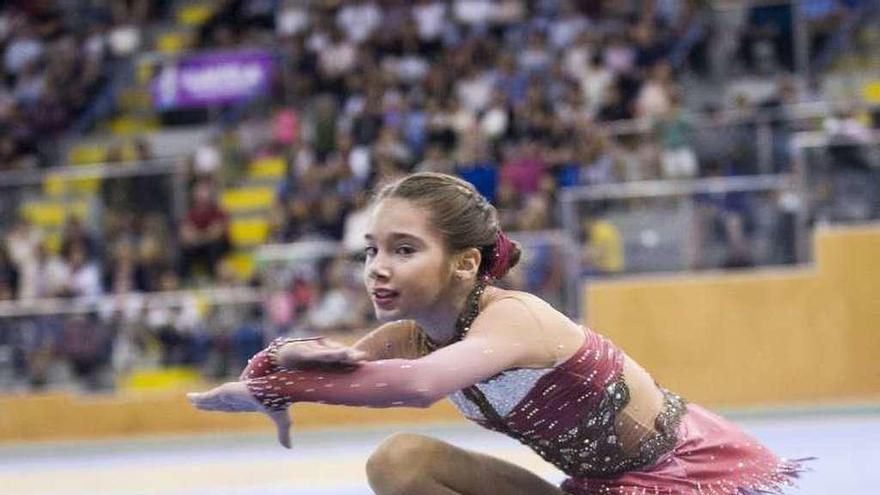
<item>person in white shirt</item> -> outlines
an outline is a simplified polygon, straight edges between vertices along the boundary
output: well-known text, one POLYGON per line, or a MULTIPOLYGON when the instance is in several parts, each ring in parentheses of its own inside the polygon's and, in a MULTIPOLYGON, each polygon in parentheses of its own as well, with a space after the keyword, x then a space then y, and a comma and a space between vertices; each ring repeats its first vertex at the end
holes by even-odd
POLYGON ((349 40, 358 44, 362 43, 368 39, 381 24, 383 17, 381 9, 372 1, 362 0, 354 0, 356 1, 344 3, 342 8, 338 11, 336 19, 337 25, 344 30, 349 40))

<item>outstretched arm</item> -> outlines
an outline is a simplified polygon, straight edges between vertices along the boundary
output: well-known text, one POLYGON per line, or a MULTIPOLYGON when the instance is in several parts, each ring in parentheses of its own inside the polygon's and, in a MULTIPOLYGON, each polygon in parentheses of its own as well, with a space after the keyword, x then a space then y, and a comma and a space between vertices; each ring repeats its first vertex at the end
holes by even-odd
POLYGON ((283 409, 295 402, 308 402, 371 407, 427 407, 450 393, 491 377, 516 365, 524 349, 487 335, 469 338, 418 359, 387 359, 363 363, 355 370, 348 372, 317 370, 283 370, 276 373, 246 380, 247 387, 258 401, 269 410, 283 409))
POLYGON ((426 407, 449 394, 494 376, 506 370, 546 359, 545 346, 540 344, 541 336, 538 322, 524 303, 514 299, 503 299, 488 306, 473 323, 471 333, 463 340, 417 359, 392 358, 363 363, 354 371, 342 373, 329 371, 289 370, 247 380, 248 388, 264 407, 270 410, 284 409, 293 403, 303 401, 369 407, 426 407))
POLYGON ((187 394, 191 403, 201 410, 232 412, 264 412, 275 423, 279 441, 285 447, 290 448, 290 419, 286 410, 293 402, 310 402, 371 407, 426 407, 448 394, 495 375, 514 366, 520 354, 527 346, 516 346, 483 336, 474 336, 418 359, 390 359, 367 362, 350 371, 303 369, 284 370, 263 376, 236 382, 230 382, 203 393, 187 394))
POLYGON ((308 402, 373 407, 425 407, 453 392, 489 378, 509 369, 549 360, 537 321, 522 302, 505 299, 494 303, 483 311, 474 323, 470 334, 463 340, 417 359, 384 359, 363 363, 354 370, 344 371, 297 369, 280 371, 240 382, 228 383, 205 393, 188 395, 190 400, 199 409, 223 411, 262 411, 272 415, 274 421, 292 402, 308 402))

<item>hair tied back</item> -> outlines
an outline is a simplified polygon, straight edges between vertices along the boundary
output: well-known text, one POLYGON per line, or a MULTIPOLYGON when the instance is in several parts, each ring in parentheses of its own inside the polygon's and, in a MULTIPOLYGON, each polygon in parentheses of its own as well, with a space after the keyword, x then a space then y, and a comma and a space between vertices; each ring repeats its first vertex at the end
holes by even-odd
POLYGON ((499 229, 496 235, 496 240, 493 252, 493 262, 487 274, 490 279, 501 279, 506 275, 510 268, 511 255, 517 247, 515 245, 503 231, 499 229))

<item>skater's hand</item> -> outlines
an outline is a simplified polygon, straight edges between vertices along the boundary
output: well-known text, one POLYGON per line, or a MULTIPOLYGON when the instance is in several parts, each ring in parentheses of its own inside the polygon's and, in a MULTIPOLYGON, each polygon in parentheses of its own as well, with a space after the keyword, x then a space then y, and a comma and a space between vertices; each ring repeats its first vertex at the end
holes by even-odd
POLYGON ((328 339, 321 337, 313 340, 293 342, 282 345, 278 351, 277 360, 280 367, 289 369, 306 367, 323 366, 347 368, 354 368, 366 361, 368 353, 328 339))
POLYGON ((187 394, 187 399, 199 410, 229 412, 261 412, 269 417, 276 426, 279 443, 286 448, 290 448, 291 444, 290 435, 291 421, 286 408, 282 410, 268 410, 261 405, 251 393, 244 382, 229 382, 202 393, 195 392, 187 394))
POLYGON ((234 412, 258 412, 263 411, 262 405, 256 400, 248 389, 245 382, 229 382, 202 393, 195 392, 186 394, 188 399, 197 409, 209 411, 234 412))

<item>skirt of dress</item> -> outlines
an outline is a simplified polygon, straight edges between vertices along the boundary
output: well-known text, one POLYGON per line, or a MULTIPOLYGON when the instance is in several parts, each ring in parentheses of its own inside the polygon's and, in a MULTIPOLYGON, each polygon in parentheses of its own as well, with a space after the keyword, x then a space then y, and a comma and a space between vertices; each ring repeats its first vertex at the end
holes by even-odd
POLYGON ((652 466, 636 471, 627 472, 613 478, 569 478, 560 485, 564 492, 574 495, 620 494, 675 494, 728 495, 783 494, 783 487, 793 485, 793 479, 805 470, 802 462, 810 459, 787 460, 779 458, 753 438, 725 419, 695 404, 689 404, 679 427, 679 439, 676 447, 652 466))

